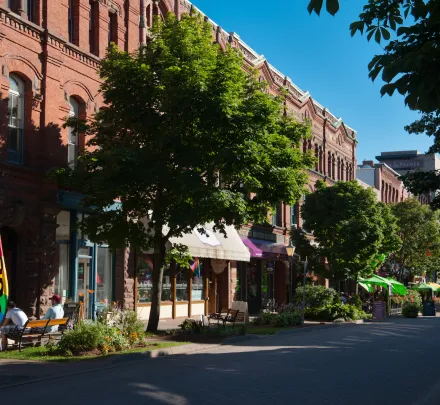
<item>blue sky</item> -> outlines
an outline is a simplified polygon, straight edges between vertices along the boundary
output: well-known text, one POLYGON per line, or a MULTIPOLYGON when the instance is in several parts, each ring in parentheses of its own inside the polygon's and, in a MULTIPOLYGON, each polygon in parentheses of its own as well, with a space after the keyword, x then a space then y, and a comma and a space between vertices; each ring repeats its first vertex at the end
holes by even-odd
POLYGON ((425 153, 432 143, 429 137, 422 135, 408 135, 403 126, 414 121, 419 116, 406 107, 402 96, 396 94, 392 97, 380 96, 381 81, 372 82, 368 77, 368 63, 376 53, 380 53, 381 48, 376 43, 368 42, 365 37, 358 34, 352 38, 348 29, 351 22, 356 20, 366 0, 340 0, 341 11, 334 18, 323 11, 320 18, 315 15, 309 16, 307 9, 308 0, 193 0, 194 5, 206 14, 226 31, 235 32, 250 46, 257 52, 264 55, 273 66, 286 75, 303 90, 308 90, 314 99, 327 108, 337 117, 342 117, 345 123, 357 131, 359 144, 357 151, 357 160, 372 159, 383 151, 417 149, 425 153))

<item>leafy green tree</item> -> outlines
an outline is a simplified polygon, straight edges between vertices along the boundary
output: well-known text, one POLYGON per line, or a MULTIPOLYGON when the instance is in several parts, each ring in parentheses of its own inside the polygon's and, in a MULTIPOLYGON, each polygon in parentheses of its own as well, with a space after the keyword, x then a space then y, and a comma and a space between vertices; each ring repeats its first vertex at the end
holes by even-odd
POLYGON ((349 277, 355 280, 360 276, 367 276, 372 273, 371 264, 380 254, 387 254, 399 249, 401 241, 397 234, 396 220, 390 211, 389 207, 382 203, 377 203, 375 193, 370 189, 364 189, 355 181, 349 182, 339 182, 331 187, 326 187, 323 183, 319 183, 315 192, 307 196, 305 203, 301 210, 305 228, 312 232, 318 245, 320 255, 327 258, 329 269, 332 275, 334 284, 338 281, 349 277))
POLYGON ((439 214, 428 207, 421 205, 417 199, 413 198, 396 204, 392 206, 392 212, 397 219, 397 223, 399 228, 399 233, 402 243, 400 249, 394 253, 394 262, 399 264, 400 277, 402 277, 405 268, 411 273, 421 274, 425 273, 429 275, 437 271, 438 267, 436 267, 440 258, 440 235, 439 214))
MULTIPOLYGON (((383 54, 374 56, 368 67, 370 79, 374 80, 380 75, 385 84, 381 88, 381 95, 387 94, 392 96, 396 90, 405 97, 405 101, 410 109, 419 111, 422 115, 420 119, 404 128, 410 133, 419 134, 426 134, 434 137, 433 145, 428 152, 435 153, 440 152, 440 79, 438 73, 440 69, 440 50, 438 46, 440 35, 440 2, 436 0, 367 0, 359 19, 351 24, 350 29, 352 37, 358 32, 366 34, 368 40, 373 38, 377 43, 386 42, 383 54)), ((433 171, 410 173, 405 180, 405 185, 416 195, 440 189, 440 173, 433 171)), ((310 13, 315 12, 319 14, 323 6, 323 0, 310 0, 308 8, 310 13)), ((339 0, 326 0, 326 8, 333 16, 339 9, 339 0)), ((440 196, 437 196, 432 205, 440 209, 440 196)))
MULTIPOLYGON (((268 214, 280 200, 292 204, 302 196, 307 179, 306 168, 313 164, 313 157, 300 151, 301 139, 310 138, 310 127, 283 113, 285 96, 282 91, 276 98, 267 92, 266 85, 257 80, 256 72, 243 70, 243 60, 238 51, 228 46, 224 49, 213 42, 211 25, 198 16, 183 15, 179 22, 171 13, 163 22, 156 18, 149 43, 134 54, 123 52, 112 46, 100 66, 101 91, 107 107, 98 112, 92 122, 85 123, 91 149, 82 152, 75 168, 59 169, 55 176, 61 185, 72 187, 84 195, 83 203, 91 212, 81 225, 93 241, 108 241, 111 247, 131 246, 154 250, 153 291, 148 330, 155 331, 159 320, 163 272, 167 243, 171 237, 178 237, 213 220, 218 231, 225 232, 225 226, 252 222, 265 223, 268 214), (116 211, 108 208, 118 198, 122 204, 116 211)), ((178 249, 176 257, 184 258, 184 252, 178 249)))

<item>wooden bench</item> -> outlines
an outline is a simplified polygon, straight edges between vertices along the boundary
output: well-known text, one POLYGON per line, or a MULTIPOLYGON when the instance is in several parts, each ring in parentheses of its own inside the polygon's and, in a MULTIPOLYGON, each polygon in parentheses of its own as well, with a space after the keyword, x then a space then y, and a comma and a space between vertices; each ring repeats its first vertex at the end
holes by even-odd
POLYGON ((15 341, 15 346, 18 346, 20 352, 21 351, 23 344, 31 344, 37 339, 40 343, 42 338, 45 333, 47 325, 49 322, 49 320, 28 320, 24 326, 17 326, 9 330, 7 334, 7 338, 15 341))
POLYGON ((9 331, 7 334, 7 338, 15 341, 16 343, 12 346, 18 346, 20 352, 24 345, 33 343, 36 340, 41 343, 43 337, 48 337, 49 340, 55 339, 59 340, 67 329, 70 318, 60 318, 62 319, 44 320, 37 320, 27 321, 23 327, 17 326, 9 331), (59 326, 58 330, 54 332, 48 332, 48 328, 53 326, 59 326))
POLYGON ((210 327, 212 321, 216 322, 218 327, 221 323, 224 327, 228 323, 232 323, 233 327, 235 327, 235 324, 241 313, 241 322, 244 322, 244 313, 234 309, 227 308, 223 308, 220 312, 211 314, 208 317, 208 324, 210 327))
POLYGON ((60 340, 65 331, 68 329, 68 326, 70 318, 66 317, 67 318, 55 319, 50 319, 46 327, 46 331, 44 335, 46 337, 48 337, 49 341, 52 340, 60 340), (48 331, 50 330, 48 329, 54 326, 58 326, 58 330, 53 332, 48 331))
POLYGON ((229 315, 230 309, 226 308, 222 308, 220 312, 216 313, 212 313, 208 315, 208 326, 212 325, 210 324, 216 322, 218 326, 220 323, 220 322, 224 323, 223 320, 225 318, 229 315))

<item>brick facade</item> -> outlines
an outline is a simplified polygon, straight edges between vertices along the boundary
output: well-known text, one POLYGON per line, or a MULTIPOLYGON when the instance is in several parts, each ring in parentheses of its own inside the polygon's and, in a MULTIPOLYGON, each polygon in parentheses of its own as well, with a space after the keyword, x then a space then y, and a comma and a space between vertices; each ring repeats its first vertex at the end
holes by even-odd
MULTIPOLYGON (((38 316, 46 310, 54 276, 58 273, 59 247, 56 241, 57 215, 63 207, 57 197, 58 189, 46 176, 47 170, 68 164, 69 142, 69 130, 62 127, 72 108, 72 102, 79 106, 79 117, 89 118, 104 105, 99 93, 98 62, 104 56, 110 38, 122 49, 132 51, 146 41, 153 16, 171 11, 178 15, 196 9, 189 2, 182 0, 71 0, 41 1, 14 0, 10 9, 8 0, 0 0, 0 122, 0 230, 5 243, 7 267, 11 270, 11 295, 28 314, 38 316), (8 108, 11 77, 19 80, 23 85, 21 121, 23 137, 20 163, 12 162, 8 149, 8 108)), ((323 179, 330 183, 353 178, 356 165, 356 133, 312 99, 310 95, 296 87, 292 81, 280 73, 261 56, 251 49, 234 33, 227 33, 213 22, 213 38, 224 47, 228 42, 242 51, 247 65, 259 69, 261 78, 268 82, 270 92, 276 95, 283 86, 289 90, 284 110, 301 120, 310 119, 313 127, 313 138, 304 144, 305 149, 315 151, 318 161, 317 167, 309 172, 311 192, 317 179, 323 179)), ((128 250, 117 252, 115 267, 115 298, 131 309, 134 304, 134 283, 133 260, 128 250)), ((272 230, 287 241, 291 223, 290 206, 280 205, 280 224, 272 230)), ((231 265, 224 294, 229 302, 233 300, 235 292, 236 267, 231 265)), ((83 148, 87 140, 81 133, 77 141, 77 148, 83 148)), ((302 222, 297 214, 299 227, 302 222)))

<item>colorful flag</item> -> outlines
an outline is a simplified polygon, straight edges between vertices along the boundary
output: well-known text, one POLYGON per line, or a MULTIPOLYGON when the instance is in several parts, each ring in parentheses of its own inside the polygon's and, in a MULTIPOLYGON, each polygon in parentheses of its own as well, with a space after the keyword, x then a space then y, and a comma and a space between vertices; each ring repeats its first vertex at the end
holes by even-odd
POLYGON ((198 257, 197 259, 196 257, 194 261, 190 261, 190 267, 191 271, 194 273, 194 276, 199 277, 200 277, 200 265, 198 257))
POLYGON ((2 242, 0 236, 0 322, 2 322, 6 313, 9 293, 7 274, 6 269, 3 251, 2 242))

